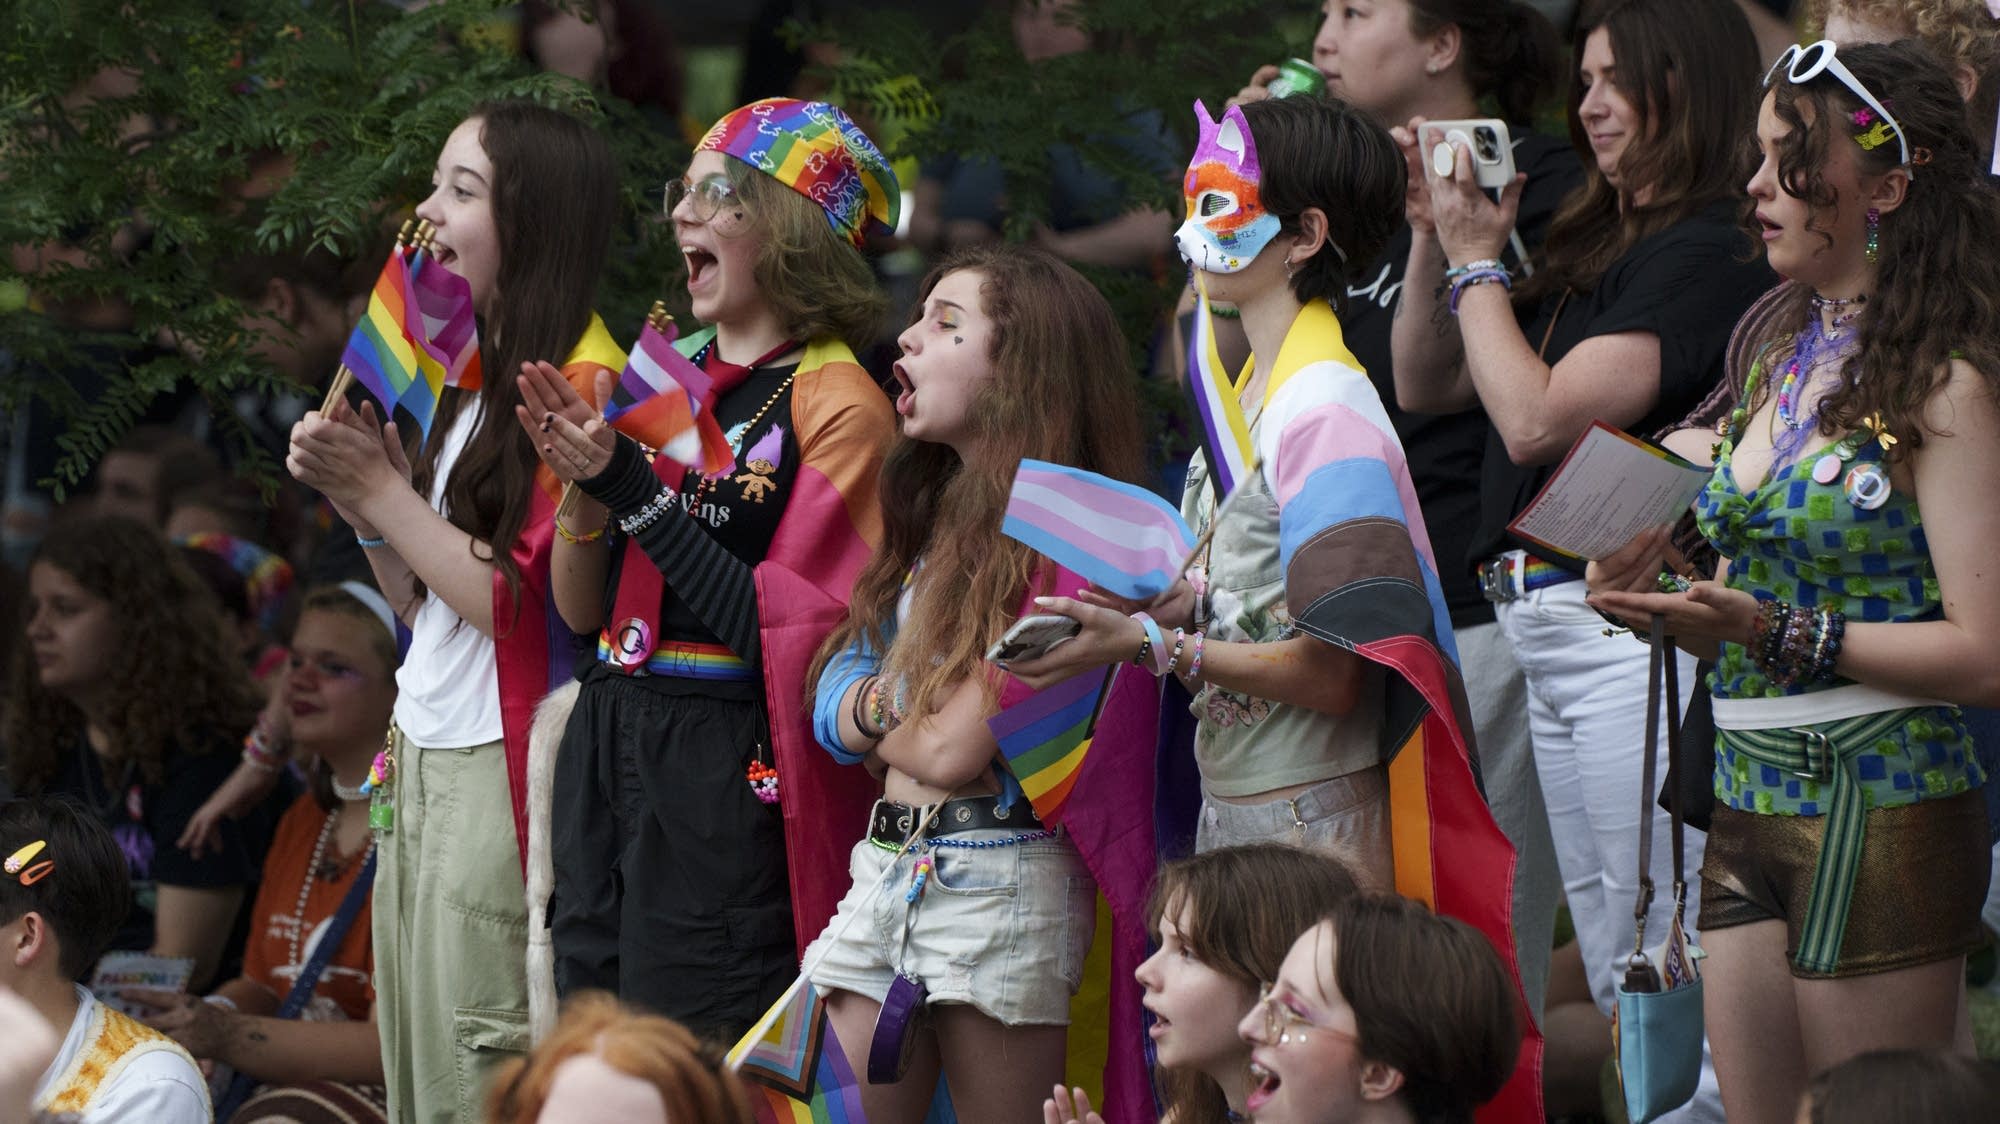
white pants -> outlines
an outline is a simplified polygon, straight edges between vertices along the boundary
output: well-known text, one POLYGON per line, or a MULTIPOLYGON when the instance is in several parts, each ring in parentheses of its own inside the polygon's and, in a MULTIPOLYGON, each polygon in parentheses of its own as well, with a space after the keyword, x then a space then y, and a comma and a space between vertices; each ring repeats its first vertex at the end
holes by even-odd
MULTIPOLYGON (((1576 581, 1543 588, 1496 607, 1498 620, 1525 674, 1534 757, 1550 821, 1559 868, 1593 997, 1607 1015, 1634 939, 1634 910, 1638 894, 1638 849, 1649 648, 1627 635, 1603 636, 1607 624, 1584 601, 1585 583, 1576 581)), ((1644 805, 1654 819, 1650 873, 1657 892, 1647 916, 1646 943, 1650 950, 1665 936, 1673 912, 1671 819, 1655 802, 1657 792, 1644 794, 1644 805)), ((1724 1120, 1706 1043, 1701 1085, 1691 1103, 1661 1119, 1679 1122, 1724 1120)), ((1688 885, 1685 921, 1691 933, 1698 910, 1698 876, 1706 836, 1690 828, 1686 833, 1684 870, 1688 885)), ((1693 687, 1693 658, 1677 652, 1682 705, 1693 687)), ((1655 785, 1665 782, 1668 747, 1663 721, 1655 785)))

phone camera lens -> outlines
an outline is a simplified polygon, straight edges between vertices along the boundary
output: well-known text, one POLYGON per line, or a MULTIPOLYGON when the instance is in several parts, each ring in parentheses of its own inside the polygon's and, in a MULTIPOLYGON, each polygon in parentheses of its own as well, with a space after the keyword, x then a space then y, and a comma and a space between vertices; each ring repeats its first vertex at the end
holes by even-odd
POLYGON ((1499 141, 1496 131, 1490 127, 1482 126, 1474 129, 1474 148, 1479 160, 1485 163, 1497 163, 1499 159, 1499 141))

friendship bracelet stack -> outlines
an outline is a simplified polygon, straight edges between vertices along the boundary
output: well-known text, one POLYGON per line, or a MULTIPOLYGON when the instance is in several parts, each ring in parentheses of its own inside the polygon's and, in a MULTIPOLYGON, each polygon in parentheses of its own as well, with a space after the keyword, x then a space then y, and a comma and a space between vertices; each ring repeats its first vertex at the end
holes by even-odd
POLYGON ((1144 632, 1140 648, 1130 662, 1135 666, 1148 669, 1158 678, 1178 672, 1184 654, 1191 656, 1183 677, 1188 682, 1197 680, 1200 674, 1205 636, 1200 630, 1191 635, 1182 628, 1174 628, 1172 647, 1168 647, 1163 629, 1144 611, 1132 614, 1133 619, 1139 622, 1144 632), (1190 638, 1192 642, 1192 653, 1188 651, 1190 638))
POLYGON ((1795 607, 1784 601, 1767 601, 1760 604, 1752 639, 1751 656, 1775 686, 1788 687, 1801 682, 1832 682, 1845 630, 1845 615, 1838 610, 1795 607))
POLYGON ((1466 289, 1479 284, 1497 283, 1511 292, 1511 275, 1502 262, 1497 259, 1481 259, 1447 271, 1443 280, 1450 290, 1449 309, 1454 316, 1458 314, 1461 296, 1466 289))
POLYGON ((881 676, 868 676, 861 688, 855 692, 850 717, 856 728, 865 736, 878 740, 901 725, 907 717, 907 680, 899 677, 893 691, 884 692, 881 676))
POLYGON ((619 521, 620 528, 628 536, 634 536, 649 526, 677 502, 677 491, 672 488, 663 488, 656 496, 640 509, 619 521))
POLYGON ((244 739, 241 756, 244 762, 268 772, 275 772, 287 761, 282 747, 270 736, 261 717, 244 739))

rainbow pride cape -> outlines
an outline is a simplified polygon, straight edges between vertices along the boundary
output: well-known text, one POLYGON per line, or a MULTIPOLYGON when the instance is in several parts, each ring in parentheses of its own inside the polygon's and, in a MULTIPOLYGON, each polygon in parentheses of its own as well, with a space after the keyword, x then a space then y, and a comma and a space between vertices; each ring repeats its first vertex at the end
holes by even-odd
MULTIPOLYGON (((1001 711, 988 722, 1012 771, 1044 824, 1061 825, 1092 875, 1101 898, 1099 944, 1106 944, 1103 922, 1109 920, 1108 971, 1090 970, 1072 1005, 1069 1081, 1089 1085, 1101 1065, 1103 1114, 1110 1124, 1149 1124, 1157 1118, 1146 1059, 1148 1044, 1135 971, 1147 954, 1145 903, 1157 862, 1154 804, 1160 690, 1158 681, 1138 669, 1124 666, 1113 677, 1091 670, 1036 693, 1009 677, 1000 695, 1001 711), (1105 1044, 1102 1059, 1086 1048, 1094 1037, 1105 1044)), ((1030 593, 1072 592, 1084 584, 1082 576, 1057 564, 1046 571, 1030 593)), ((1036 611, 1031 601, 1023 601, 1023 614, 1036 611)))
MULTIPOLYGON (((1286 335, 1272 370, 1257 428, 1255 453, 1279 507, 1280 552, 1289 614, 1297 628, 1390 669, 1383 717, 1384 758, 1388 761, 1396 890, 1479 929, 1491 941, 1515 982, 1523 1041, 1515 1073, 1499 1095, 1477 1114, 1482 1124, 1540 1124, 1542 1039, 1521 993, 1511 922, 1514 851, 1491 817, 1477 781, 1468 705, 1435 559, 1399 441, 1372 385, 1345 345, 1337 317, 1325 301, 1305 305, 1286 335)), ((1247 385, 1252 366, 1248 362, 1232 390, 1247 385)))
MULTIPOLYGON (((525 876, 528 841, 528 743, 535 707, 550 690, 572 678, 574 653, 580 641, 568 628, 554 606, 549 571, 554 534, 555 492, 545 487, 536 489, 521 532, 509 549, 519 575, 518 590, 510 590, 504 575, 496 566, 492 580, 498 683, 513 821, 525 876)), ((626 358, 595 313, 560 369, 566 380, 587 397, 600 370, 620 370, 626 358)))

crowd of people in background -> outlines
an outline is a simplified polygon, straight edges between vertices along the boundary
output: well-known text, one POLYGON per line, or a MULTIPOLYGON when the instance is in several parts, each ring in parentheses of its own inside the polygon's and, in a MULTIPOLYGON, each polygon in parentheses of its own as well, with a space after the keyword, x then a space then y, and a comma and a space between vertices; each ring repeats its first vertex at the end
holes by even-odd
MULTIPOLYGON (((1328 0, 1306 55, 1324 88, 1290 88, 1298 60, 1246 60, 1239 91, 1193 91, 1195 150, 1145 111, 1108 142, 1135 168, 1184 185, 1184 215, 1130 202, 1074 148, 1052 150, 1050 221, 1008 244, 1003 168, 969 158, 929 163, 903 184, 861 115, 813 98, 774 44, 751 50, 740 105, 692 131, 693 157, 663 192, 695 322, 672 346, 709 383, 709 437, 693 461, 606 409, 634 342, 594 311, 619 226, 617 171, 603 136, 576 115, 522 101, 483 102, 441 138, 431 194, 414 208, 477 312, 485 379, 418 423, 365 395, 235 403, 286 468, 275 492, 232 475, 190 412, 135 427, 97 464, 89 492, 43 514, 10 482, 0 727, 0 1121, 752 1121, 760 1097, 723 1056, 804 978, 870 1121, 1312 1123, 1597 1117, 1634 934, 1670 931, 1679 868, 1706 996, 1700 1077, 1672 1122, 1973 1121, 2000 1105, 2000 1072, 1977 1058, 1967 960, 2000 943, 2000 598, 1987 570, 2000 547, 2000 4, 1982 0, 1328 0), (1162 491, 1200 544, 1162 593, 1125 597, 1002 532, 1017 467, 1031 458, 1162 491), (1713 474, 1685 516, 1591 561, 1553 553, 1510 529, 1594 423, 1642 435, 1713 474), (1410 882, 1394 754, 1419 729, 1470 776, 1501 917, 1458 916, 1410 882), (1146 344, 1146 377, 1185 383, 1226 364, 1248 461, 1206 447, 1165 466, 1113 308, 1078 267, 1188 279, 1185 298, 1146 344), (1102 683, 1087 753, 1151 784, 1116 815, 1078 795, 1055 813, 992 722, 1071 683, 1102 683), (1675 660, 1691 737, 1649 736, 1648 678, 1675 660), (1512 178, 1483 184, 1473 142, 1426 126, 1498 117, 1512 178), (1055 646, 998 660, 988 651, 1027 616, 1068 618, 1055 646), (106 955, 179 966, 173 981, 92 991, 106 955), (880 257, 915 249, 929 266, 897 308, 880 257)), ((701 99, 651 4, 604 0, 587 20, 559 5, 523 4, 521 50, 682 130, 701 99)), ((261 358, 311 391, 327 386, 375 267, 320 250, 239 262, 229 284, 254 310, 261 358)), ((1022 63, 1094 49, 1069 0, 1013 0, 1022 63)), ((10 468, 32 462, 22 414, 10 468)))

